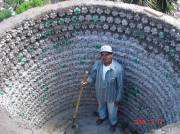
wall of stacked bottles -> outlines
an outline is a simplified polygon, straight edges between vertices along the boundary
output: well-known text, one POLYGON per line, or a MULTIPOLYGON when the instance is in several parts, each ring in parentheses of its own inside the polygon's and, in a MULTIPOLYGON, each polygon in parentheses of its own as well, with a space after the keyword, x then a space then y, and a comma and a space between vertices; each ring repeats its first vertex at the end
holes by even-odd
MULTIPOLYGON (((30 10, 23 14, 10 19, 1 23, 0 56, 0 102, 12 115, 20 117, 34 126, 41 126, 49 119, 57 114, 68 110, 72 111, 79 92, 79 88, 82 78, 84 70, 89 70, 95 60, 99 58, 99 49, 102 44, 111 44, 114 51, 113 57, 124 66, 125 73, 124 86, 125 91, 123 97, 122 104, 120 107, 120 119, 127 119, 131 125, 136 127, 140 131, 146 132, 152 129, 160 127, 180 120, 180 32, 180 28, 179 24, 174 18, 158 13, 151 12, 146 8, 133 5, 109 2, 81 2, 66 2, 30 10), (133 122, 139 119, 144 119, 147 124, 140 125, 133 122), (156 120, 160 118, 164 120, 160 125, 156 120), (155 123, 149 122, 151 119, 155 119, 155 123)), ((94 96, 91 95, 90 90, 86 90, 83 96, 81 104, 82 110, 87 111, 95 107, 96 102, 94 96)))

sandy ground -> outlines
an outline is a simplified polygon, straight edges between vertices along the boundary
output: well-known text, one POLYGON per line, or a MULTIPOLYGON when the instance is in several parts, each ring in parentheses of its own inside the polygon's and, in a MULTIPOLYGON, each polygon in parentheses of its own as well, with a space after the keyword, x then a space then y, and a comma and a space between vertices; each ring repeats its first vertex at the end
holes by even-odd
MULTIPOLYGON (((76 132, 79 132, 79 134, 124 134, 121 128, 119 127, 117 127, 116 131, 113 133, 111 132, 109 128, 110 128, 108 120, 107 120, 102 124, 98 126, 97 126, 95 122, 96 120, 96 118, 92 116, 87 116, 85 117, 81 117, 83 118, 79 119, 78 124, 79 130, 76 132)), ((73 128, 68 129, 66 134, 72 134, 71 131, 73 130, 70 130, 73 128)))
MULTIPOLYGON (((102 125, 97 126, 95 122, 96 121, 96 117, 92 115, 81 115, 83 116, 79 119, 77 119, 77 121, 78 129, 72 129, 71 127, 72 123, 70 118, 70 116, 68 120, 63 120, 62 117, 67 117, 68 113, 59 114, 46 123, 41 129, 30 128, 25 124, 22 123, 22 121, 11 117, 6 110, 2 109, 0 109, 0 134, 64 134, 64 131, 66 131, 66 134, 73 134, 76 132, 78 132, 78 134, 111 134, 110 130, 109 129, 109 123, 107 119, 102 125)), ((117 128, 114 134, 124 134, 120 128, 117 128)))
POLYGON ((21 121, 16 120, 16 121, 12 119, 12 118, 4 109, 0 109, 0 134, 33 134, 33 133, 32 129, 29 128, 21 123, 21 121))
POLYGON ((66 124, 67 120, 66 122, 61 121, 62 118, 65 113, 63 115, 59 115, 55 117, 49 121, 40 129, 31 128, 24 123, 22 123, 22 121, 13 117, 13 118, 9 115, 7 111, 3 109, 0 109, 0 134, 64 134, 62 133, 63 129, 62 124, 66 124))

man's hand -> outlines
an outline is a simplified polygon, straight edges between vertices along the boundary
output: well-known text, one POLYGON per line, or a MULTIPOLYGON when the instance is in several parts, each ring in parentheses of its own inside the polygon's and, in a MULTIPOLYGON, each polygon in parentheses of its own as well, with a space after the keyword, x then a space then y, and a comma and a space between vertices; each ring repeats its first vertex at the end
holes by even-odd
POLYGON ((81 84, 82 87, 86 87, 88 85, 88 81, 82 81, 81 84))

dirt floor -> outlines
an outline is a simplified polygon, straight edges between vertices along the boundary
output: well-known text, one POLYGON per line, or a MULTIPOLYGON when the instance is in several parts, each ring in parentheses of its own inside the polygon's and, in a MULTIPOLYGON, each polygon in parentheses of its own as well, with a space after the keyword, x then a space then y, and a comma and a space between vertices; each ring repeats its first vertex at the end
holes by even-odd
MULTIPOLYGON (((66 134, 73 134, 74 132, 78 132, 78 134, 111 134, 110 130, 109 129, 109 123, 107 119, 102 125, 97 126, 95 122, 96 121, 96 117, 92 115, 84 115, 79 119, 77 120, 78 128, 79 129, 74 129, 79 131, 74 131, 71 127, 71 123, 70 119, 65 121, 61 118, 64 117, 65 117, 65 113, 62 115, 58 115, 49 121, 40 129, 31 128, 24 124, 19 120, 10 116, 6 110, 2 109, 0 111, 0 134, 64 134, 64 131, 66 131, 66 134)), ((114 134, 124 134, 120 128, 117 128, 114 134)))

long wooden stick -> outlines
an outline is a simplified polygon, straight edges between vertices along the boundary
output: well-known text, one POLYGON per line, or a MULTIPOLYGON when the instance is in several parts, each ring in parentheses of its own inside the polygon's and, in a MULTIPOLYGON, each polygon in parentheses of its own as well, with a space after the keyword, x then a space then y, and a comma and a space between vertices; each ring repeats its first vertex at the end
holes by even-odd
MULTIPOLYGON (((81 84, 80 91, 77 102, 75 111, 73 115, 72 126, 73 128, 76 127, 76 119, 79 108, 81 97, 83 93, 84 88, 81 84)), ((86 82, 88 77, 88 71, 85 71, 85 72, 83 76, 83 82, 86 82)))

